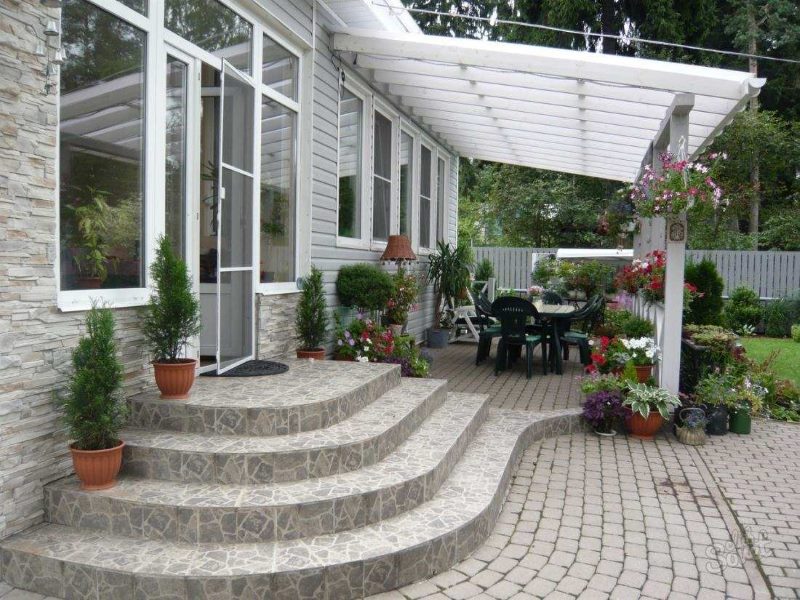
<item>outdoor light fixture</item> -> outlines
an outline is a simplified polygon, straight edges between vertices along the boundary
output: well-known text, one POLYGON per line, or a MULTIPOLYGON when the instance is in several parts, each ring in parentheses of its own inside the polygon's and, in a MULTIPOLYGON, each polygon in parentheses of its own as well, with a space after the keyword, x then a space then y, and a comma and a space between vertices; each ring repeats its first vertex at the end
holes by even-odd
POLYGON ((413 251, 408 237, 404 235, 390 235, 387 244, 386 248, 380 259, 383 262, 395 262, 399 270, 402 268, 404 263, 409 262, 416 261, 417 257, 413 251))
POLYGON ((35 49, 34 54, 39 57, 44 57, 47 53, 45 44, 41 42, 38 42, 35 49))
POLYGON ((60 30, 57 20, 49 20, 44 30, 45 36, 52 37, 56 37, 60 35, 60 30))
POLYGON ((54 53, 51 63, 55 65, 59 65, 63 64, 64 60, 64 56, 62 50, 59 48, 57 48, 54 53))

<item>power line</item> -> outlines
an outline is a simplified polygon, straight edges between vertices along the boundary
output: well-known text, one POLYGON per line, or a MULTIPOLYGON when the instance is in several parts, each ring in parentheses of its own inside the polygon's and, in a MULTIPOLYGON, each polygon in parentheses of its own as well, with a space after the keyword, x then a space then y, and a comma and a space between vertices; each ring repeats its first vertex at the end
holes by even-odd
MULTIPOLYGON (((736 57, 794 64, 800 64, 800 60, 767 56, 740 52, 708 48, 697 46, 633 37, 585 31, 580 31, 539 24, 488 17, 483 17, 458 13, 449 13, 427 9, 404 7, 405 11, 450 18, 460 18, 475 21, 486 22, 493 26, 499 24, 525 27, 575 35, 594 37, 602 39, 608 38, 628 43, 636 43, 656 45, 666 47, 713 53, 736 57)), ((373 1, 373 5, 389 9, 393 14, 397 12, 397 7, 373 1)))

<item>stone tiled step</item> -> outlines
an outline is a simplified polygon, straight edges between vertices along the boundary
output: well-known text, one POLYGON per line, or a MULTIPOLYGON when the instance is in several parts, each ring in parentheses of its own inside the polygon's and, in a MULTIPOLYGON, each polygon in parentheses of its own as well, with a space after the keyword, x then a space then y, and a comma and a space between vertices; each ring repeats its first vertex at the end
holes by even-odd
POLYGON ((112 489, 95 492, 82 491, 74 477, 51 484, 44 491, 49 522, 143 538, 176 540, 191 543, 238 543, 261 542, 309 537, 362 527, 407 511, 432 498, 484 421, 488 407, 488 397, 482 395, 451 393, 445 402, 411 436, 383 461, 360 470, 328 477, 281 484, 240 486, 174 482, 123 477, 112 489))
POLYGON ((418 379, 403 379, 397 387, 393 388, 350 418, 328 428, 273 437, 229 436, 127 429, 120 434, 125 443, 123 470, 130 475, 163 480, 228 484, 273 483, 294 481, 352 471, 374 464, 386 456, 403 441, 446 399, 446 380, 418 379))
POLYGON ((131 413, 130 422, 133 427, 194 433, 265 436, 282 435, 324 428, 345 420, 400 383, 400 368, 396 365, 331 361, 288 360, 290 371, 279 375, 252 378, 200 377, 196 380, 189 399, 184 401, 161 400, 157 391, 140 394, 130 399, 131 413))
POLYGON ((44 594, 73 598, 112 598, 119 600, 135 598, 218 599, 347 599, 389 590, 442 571, 469 555, 491 531, 500 509, 511 473, 522 449, 541 437, 574 431, 580 427, 579 410, 525 414, 491 410, 489 417, 433 499, 410 511, 372 525, 350 531, 297 540, 248 544, 195 545, 138 539, 46 524, 6 540, 0 549, 0 566, 8 583, 44 594))

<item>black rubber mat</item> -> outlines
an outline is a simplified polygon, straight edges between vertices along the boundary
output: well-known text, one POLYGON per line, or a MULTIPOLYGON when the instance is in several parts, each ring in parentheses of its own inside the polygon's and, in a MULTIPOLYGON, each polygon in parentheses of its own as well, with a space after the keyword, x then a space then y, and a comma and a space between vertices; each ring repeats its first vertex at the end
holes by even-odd
POLYGON ((203 373, 204 376, 225 377, 251 377, 275 375, 287 372, 290 368, 285 364, 273 361, 261 360, 251 360, 240 365, 222 374, 214 372, 209 372, 203 373))

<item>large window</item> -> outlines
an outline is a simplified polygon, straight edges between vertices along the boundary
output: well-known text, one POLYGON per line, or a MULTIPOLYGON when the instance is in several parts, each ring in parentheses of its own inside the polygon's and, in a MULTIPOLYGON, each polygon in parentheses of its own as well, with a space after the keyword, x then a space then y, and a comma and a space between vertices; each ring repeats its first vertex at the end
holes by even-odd
POLYGON ((175 58, 168 56, 166 67, 166 147, 165 174, 165 227, 166 233, 179 256, 185 257, 186 173, 187 107, 187 64, 175 58))
POLYGON ((404 131, 401 134, 400 157, 400 218, 399 233, 410 237, 413 212, 412 210, 413 202, 414 160, 414 138, 404 131))
POLYGON ((139 288, 144 286, 143 228, 145 164, 145 78, 146 34, 135 27, 83 0, 73 0, 65 3, 62 14, 63 42, 66 58, 61 70, 60 115, 60 274, 62 291, 103 288, 139 288))
POLYGON ((261 156, 261 214, 260 223, 261 245, 261 264, 260 279, 261 283, 290 282, 295 280, 296 187, 296 159, 295 150, 296 128, 296 113, 269 98, 263 96, 262 107, 261 156))
POLYGON ((431 224, 432 214, 431 208, 432 198, 432 150, 422 144, 420 158, 420 180, 419 203, 419 246, 423 248, 430 248, 434 245, 431 240, 431 234, 432 228, 431 224))
POLYGON ((299 58, 269 36, 263 35, 262 64, 262 83, 292 100, 297 100, 298 83, 299 58))
POLYGON ((447 167, 447 162, 442 158, 438 158, 437 165, 437 208, 436 212, 437 216, 437 234, 439 242, 448 240, 448 232, 447 230, 449 218, 448 213, 448 203, 447 192, 448 188, 447 181, 448 176, 447 167))
POLYGON ((374 140, 373 151, 374 155, 373 186, 373 239, 379 241, 386 241, 390 232, 391 222, 392 172, 392 154, 393 122, 377 110, 374 114, 374 140))
POLYGON ((178 35, 205 50, 225 59, 242 72, 251 73, 253 25, 217 0, 165 0, 164 25, 178 35))
POLYGON ((360 239, 362 235, 361 225, 362 215, 362 150, 364 101, 344 86, 341 91, 339 110, 339 153, 338 176, 338 235, 342 237, 360 239))

